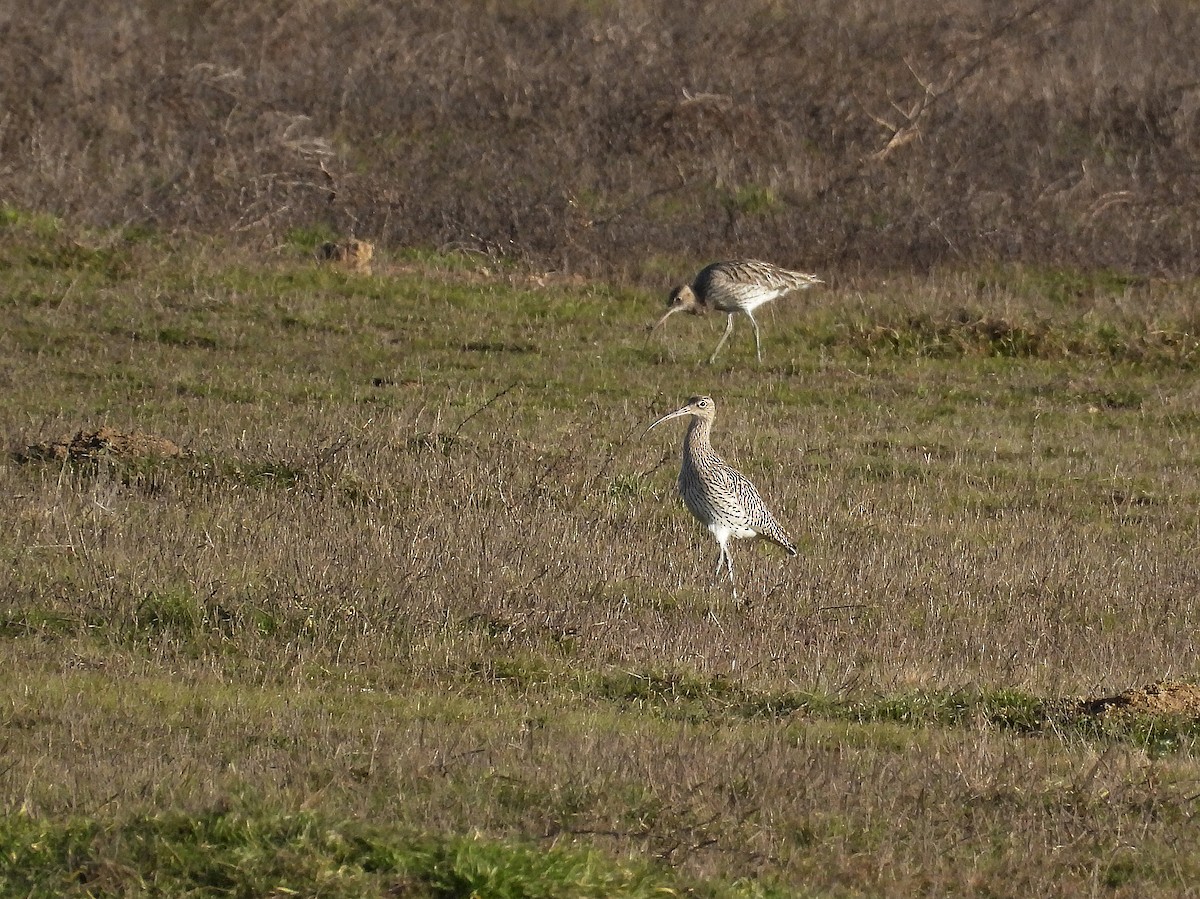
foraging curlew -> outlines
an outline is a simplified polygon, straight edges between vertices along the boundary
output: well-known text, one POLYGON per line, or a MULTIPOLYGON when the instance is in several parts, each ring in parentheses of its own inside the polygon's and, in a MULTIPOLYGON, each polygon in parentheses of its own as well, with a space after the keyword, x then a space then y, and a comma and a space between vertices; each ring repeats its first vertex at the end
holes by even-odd
POLYGON ((708 529, 720 546, 716 572, 718 577, 724 563, 727 567, 735 601, 737 597, 731 556, 728 545, 730 539, 764 538, 780 546, 793 556, 798 552, 793 542, 768 509, 751 482, 719 457, 711 445, 711 430, 716 416, 715 403, 710 396, 694 396, 681 408, 660 418, 647 431, 668 420, 687 415, 692 416, 685 440, 678 489, 688 509, 708 529))
POLYGON ((732 330, 734 315, 739 312, 744 313, 753 325, 758 362, 762 360, 759 329, 752 310, 795 290, 825 283, 814 275, 789 270, 761 261, 743 260, 712 263, 701 270, 690 285, 681 285, 671 291, 666 312, 650 329, 658 329, 673 313, 686 312, 699 315, 710 308, 728 313, 726 328, 709 361, 711 365, 732 330))

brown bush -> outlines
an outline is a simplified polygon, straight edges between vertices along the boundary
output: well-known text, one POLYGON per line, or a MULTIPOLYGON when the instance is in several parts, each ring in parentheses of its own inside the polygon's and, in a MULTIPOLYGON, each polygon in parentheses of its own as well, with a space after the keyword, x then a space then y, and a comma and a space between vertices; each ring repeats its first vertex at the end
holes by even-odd
POLYGON ((272 243, 296 226, 364 235, 384 245, 467 246, 541 267, 636 278, 669 261, 748 254, 827 271, 910 269, 994 259, 1180 273, 1196 268, 1200 137, 1200 8, 1180 0, 1153 4, 1059 0, 1005 4, 868 2, 654 4, 639 0, 602 4, 541 0, 520 4, 307 0, 239 5, 97 2, 10 13, 1 25, 0 199, 91 221, 238 233, 272 243))

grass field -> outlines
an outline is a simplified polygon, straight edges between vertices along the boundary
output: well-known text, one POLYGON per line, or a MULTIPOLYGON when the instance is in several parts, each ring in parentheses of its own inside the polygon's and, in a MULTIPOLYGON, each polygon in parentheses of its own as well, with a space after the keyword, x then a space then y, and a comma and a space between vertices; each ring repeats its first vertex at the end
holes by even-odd
MULTIPOLYGON (((7 207, 0 218, 0 419, 8 446, 0 470, 0 803, 0 894, 18 896, 522 896, 1195 895, 1200 878, 1200 707, 1089 702, 1157 682, 1184 698, 1200 672, 1200 285, 1060 270, 1000 267, 841 283, 779 302, 763 313, 764 363, 742 321, 715 366, 705 365, 724 320, 678 316, 649 335, 667 291, 537 277, 477 255, 378 252, 373 276, 315 264, 310 233, 266 253, 141 231, 95 232, 7 207), (752 478, 802 548, 797 560, 766 546, 734 545, 742 606, 711 576, 717 549, 673 493, 684 425, 642 433, 653 420, 701 391, 718 401, 716 448, 752 478), (184 453, 96 451, 55 458, 45 444, 104 427, 172 440, 184 453)), ((707 260, 677 260, 679 280, 707 260)))

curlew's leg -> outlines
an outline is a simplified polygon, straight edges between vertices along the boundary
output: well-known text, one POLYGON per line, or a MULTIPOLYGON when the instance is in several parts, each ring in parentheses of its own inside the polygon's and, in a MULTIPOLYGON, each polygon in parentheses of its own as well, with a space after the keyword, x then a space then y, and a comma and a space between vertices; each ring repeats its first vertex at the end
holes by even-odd
POLYGON ((750 321, 753 327, 755 338, 757 359, 760 363, 762 360, 759 327, 751 312, 747 310, 746 314, 750 321))
POLYGON ((733 570, 732 555, 729 548, 729 542, 731 538, 731 533, 723 527, 714 527, 710 529, 720 548, 715 575, 715 578, 719 581, 722 565, 726 568, 733 590, 735 601, 737 596, 733 570))
POLYGON ((732 561, 732 557, 727 546, 725 550, 726 558, 726 566, 731 584, 732 592, 732 597, 735 603, 737 602, 737 593, 736 584, 734 577, 732 561))
POLYGON ((728 546, 728 536, 725 540, 719 541, 721 550, 718 560, 718 565, 716 573, 718 579, 720 574, 722 561, 723 561, 732 586, 733 598, 736 602, 737 596, 736 583, 734 579, 732 556, 728 546))
POLYGON ((710 365, 714 362, 718 353, 732 331, 733 325, 734 314, 730 313, 727 320, 727 324, 723 334, 718 343, 710 359, 710 365))

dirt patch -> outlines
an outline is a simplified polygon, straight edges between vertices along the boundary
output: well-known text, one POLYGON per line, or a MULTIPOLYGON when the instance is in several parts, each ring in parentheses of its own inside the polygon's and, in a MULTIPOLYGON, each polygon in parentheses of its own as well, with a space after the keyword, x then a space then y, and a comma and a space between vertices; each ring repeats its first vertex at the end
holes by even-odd
POLYGON ((318 250, 318 258, 323 261, 330 262, 352 271, 368 275, 372 274, 372 261, 374 254, 374 246, 370 242, 352 238, 345 241, 324 243, 318 250))
POLYGON ((107 426, 93 431, 80 431, 72 438, 33 444, 15 454, 17 462, 46 461, 86 461, 106 457, 140 458, 147 457, 178 457, 185 454, 183 449, 171 440, 137 431, 126 433, 107 426))
POLYGON ((1181 682, 1162 682, 1126 691, 1113 696, 1083 700, 1078 708, 1081 714, 1104 716, 1120 713, 1195 716, 1200 717, 1200 685, 1181 682))

